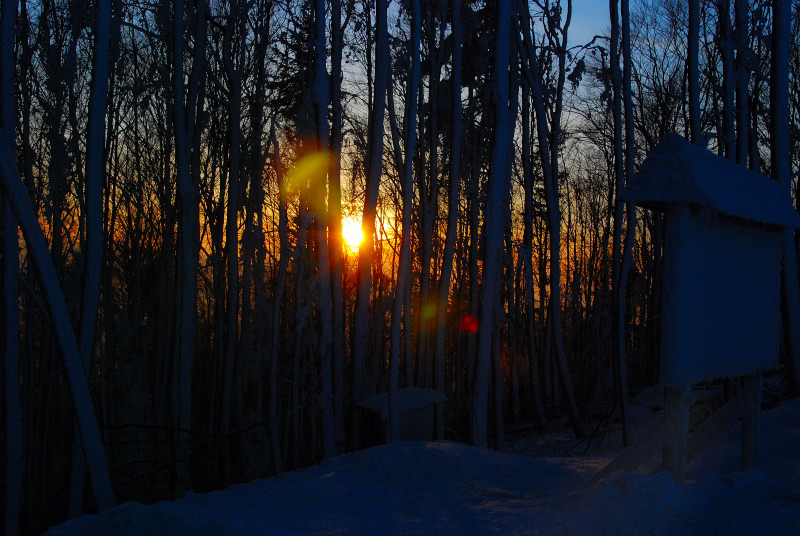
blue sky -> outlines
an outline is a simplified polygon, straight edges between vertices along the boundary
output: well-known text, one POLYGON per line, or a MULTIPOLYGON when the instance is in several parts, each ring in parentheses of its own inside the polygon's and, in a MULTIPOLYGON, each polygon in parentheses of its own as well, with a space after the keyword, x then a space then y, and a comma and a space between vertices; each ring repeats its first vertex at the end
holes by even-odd
POLYGON ((573 0, 573 13, 572 20, 569 32, 569 41, 571 45, 585 44, 596 34, 602 33, 609 25, 609 6, 607 0, 573 0))

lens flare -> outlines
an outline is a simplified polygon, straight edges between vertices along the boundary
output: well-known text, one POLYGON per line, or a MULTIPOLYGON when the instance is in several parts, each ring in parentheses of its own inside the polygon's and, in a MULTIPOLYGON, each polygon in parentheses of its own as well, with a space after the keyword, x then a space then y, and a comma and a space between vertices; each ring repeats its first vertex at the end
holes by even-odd
POLYGON ((421 310, 421 318, 424 320, 430 320, 436 317, 437 306, 436 302, 432 301, 424 305, 421 310))
POLYGON ((326 213, 327 183, 327 174, 332 155, 326 151, 310 152, 299 158, 285 176, 285 185, 287 192, 296 193, 308 189, 308 193, 311 210, 320 215, 326 213))
POLYGON ((477 333, 479 324, 477 318, 471 315, 464 315, 460 321, 459 327, 461 331, 468 333, 477 333))
POLYGON ((320 182, 324 183, 328 170, 330 159, 330 154, 325 151, 319 151, 306 154, 298 159, 285 177, 287 190, 295 192, 309 186, 313 187, 320 182))

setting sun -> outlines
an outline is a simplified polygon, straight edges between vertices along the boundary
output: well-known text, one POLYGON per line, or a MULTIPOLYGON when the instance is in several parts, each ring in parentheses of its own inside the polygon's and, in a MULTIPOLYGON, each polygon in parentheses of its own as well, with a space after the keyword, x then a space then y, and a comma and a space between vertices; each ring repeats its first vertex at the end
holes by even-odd
POLYGON ((345 245, 352 251, 357 251, 363 239, 363 234, 360 220, 356 217, 344 218, 342 224, 342 237, 345 245))

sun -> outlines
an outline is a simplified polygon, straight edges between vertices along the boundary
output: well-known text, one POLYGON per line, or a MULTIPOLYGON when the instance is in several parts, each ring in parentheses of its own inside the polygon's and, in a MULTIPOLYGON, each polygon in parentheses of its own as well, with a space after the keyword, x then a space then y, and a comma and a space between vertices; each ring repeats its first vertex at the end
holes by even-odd
POLYGON ((357 251, 363 239, 363 235, 360 218, 355 217, 349 217, 342 220, 342 237, 345 245, 352 251, 357 251))

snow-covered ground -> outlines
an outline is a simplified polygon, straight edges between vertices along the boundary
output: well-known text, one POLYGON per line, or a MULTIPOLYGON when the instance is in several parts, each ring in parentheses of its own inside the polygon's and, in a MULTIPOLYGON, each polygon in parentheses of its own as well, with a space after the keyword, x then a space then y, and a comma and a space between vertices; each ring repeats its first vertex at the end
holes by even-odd
MULTIPOLYGON (((583 483, 617 453, 612 449, 600 450, 587 457, 573 447, 573 455, 543 458, 479 449, 451 442, 418 443, 410 442, 347 454, 314 467, 208 494, 192 494, 178 501, 148 505, 126 503, 99 515, 81 517, 49 530, 48 535, 214 535, 469 534, 637 534, 740 534, 779 535, 800 534, 800 400, 793 400, 763 414, 761 468, 739 473, 740 431, 737 427, 688 470, 688 483, 676 485, 668 474, 618 473, 593 486, 580 489, 583 483)), ((510 447, 523 450, 521 441, 510 447)))

